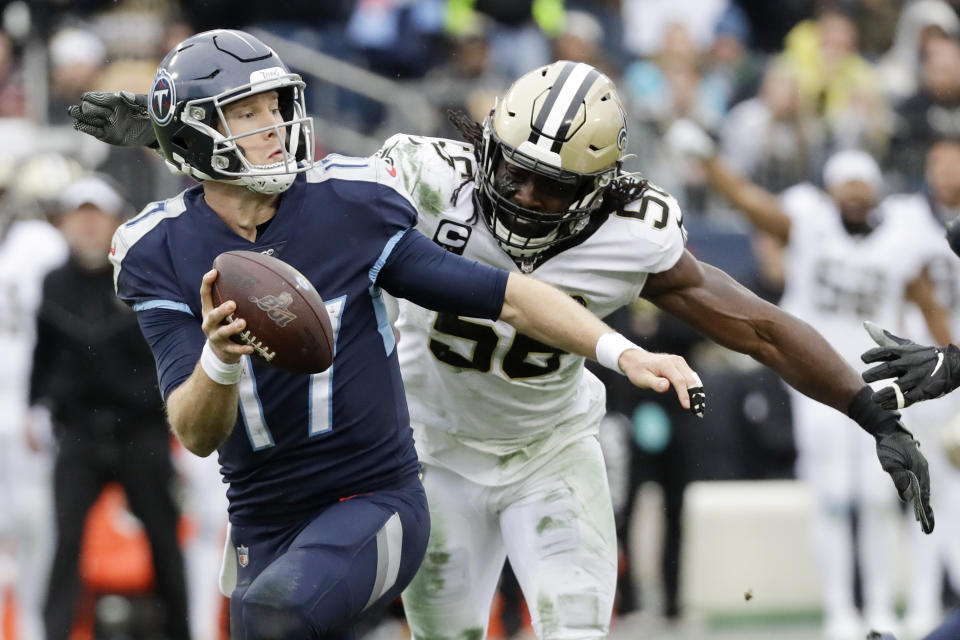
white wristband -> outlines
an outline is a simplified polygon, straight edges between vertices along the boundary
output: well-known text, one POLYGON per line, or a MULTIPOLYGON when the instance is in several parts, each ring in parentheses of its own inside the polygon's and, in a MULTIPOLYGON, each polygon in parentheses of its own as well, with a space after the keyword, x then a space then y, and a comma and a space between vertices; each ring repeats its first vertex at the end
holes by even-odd
POLYGON ((637 349, 643 351, 641 347, 633 343, 620 333, 612 332, 602 335, 598 340, 596 346, 596 359, 602 365, 619 373, 624 373, 619 365, 619 359, 624 352, 630 349, 637 349))
POLYGON ((229 364, 222 361, 213 351, 208 340, 203 347, 200 359, 200 363, 201 367, 208 377, 215 382, 221 385, 232 385, 239 382, 242 374, 242 362, 231 363, 229 364))

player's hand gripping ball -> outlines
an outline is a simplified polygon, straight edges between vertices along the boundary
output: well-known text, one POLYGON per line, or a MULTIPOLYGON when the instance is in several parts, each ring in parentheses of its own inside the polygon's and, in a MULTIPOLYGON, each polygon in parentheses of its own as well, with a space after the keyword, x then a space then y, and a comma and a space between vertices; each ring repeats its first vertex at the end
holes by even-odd
POLYGON ((332 364, 334 353, 333 330, 324 302, 312 284, 300 272, 280 259, 253 251, 238 251, 223 252, 214 259, 213 266, 219 272, 212 289, 213 304, 217 306, 230 299, 236 303, 236 309, 231 319, 238 317, 246 321, 246 330, 234 336, 235 340, 254 347, 254 357, 277 368, 294 373, 321 373, 332 364))

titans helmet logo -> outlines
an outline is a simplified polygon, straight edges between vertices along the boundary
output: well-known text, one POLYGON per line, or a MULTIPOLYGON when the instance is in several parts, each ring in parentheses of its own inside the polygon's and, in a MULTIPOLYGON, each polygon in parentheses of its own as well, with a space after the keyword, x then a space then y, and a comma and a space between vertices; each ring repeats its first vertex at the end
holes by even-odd
POLYGON ((159 125, 163 125, 170 121, 173 115, 176 102, 175 87, 171 77, 164 69, 160 69, 156 77, 149 93, 149 109, 152 119, 159 125))

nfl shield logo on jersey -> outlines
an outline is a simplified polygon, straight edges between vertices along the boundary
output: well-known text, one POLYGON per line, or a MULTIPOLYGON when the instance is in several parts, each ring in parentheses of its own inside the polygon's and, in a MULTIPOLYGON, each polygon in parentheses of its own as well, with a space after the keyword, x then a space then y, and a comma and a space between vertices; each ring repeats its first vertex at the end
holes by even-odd
POLYGON ((249 550, 247 546, 243 545, 239 545, 237 548, 237 554, 238 562, 239 566, 243 567, 247 567, 249 563, 249 550))

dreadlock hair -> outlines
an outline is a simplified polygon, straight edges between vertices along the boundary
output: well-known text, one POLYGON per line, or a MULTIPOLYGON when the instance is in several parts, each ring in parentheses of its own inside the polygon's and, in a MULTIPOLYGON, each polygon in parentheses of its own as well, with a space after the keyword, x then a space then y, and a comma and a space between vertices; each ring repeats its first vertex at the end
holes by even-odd
MULTIPOLYGON (((467 114, 460 110, 447 110, 448 120, 460 133, 464 141, 472 145, 474 150, 475 166, 478 168, 482 166, 483 127, 467 114)), ((463 188, 476 177, 472 175, 460 183, 451 195, 451 205, 455 205, 463 188)), ((475 222, 476 210, 470 221, 475 222)))
POLYGON ((599 210, 605 215, 620 211, 628 204, 640 198, 649 187, 649 180, 633 173, 619 176, 606 187, 603 193, 603 200, 599 210))

